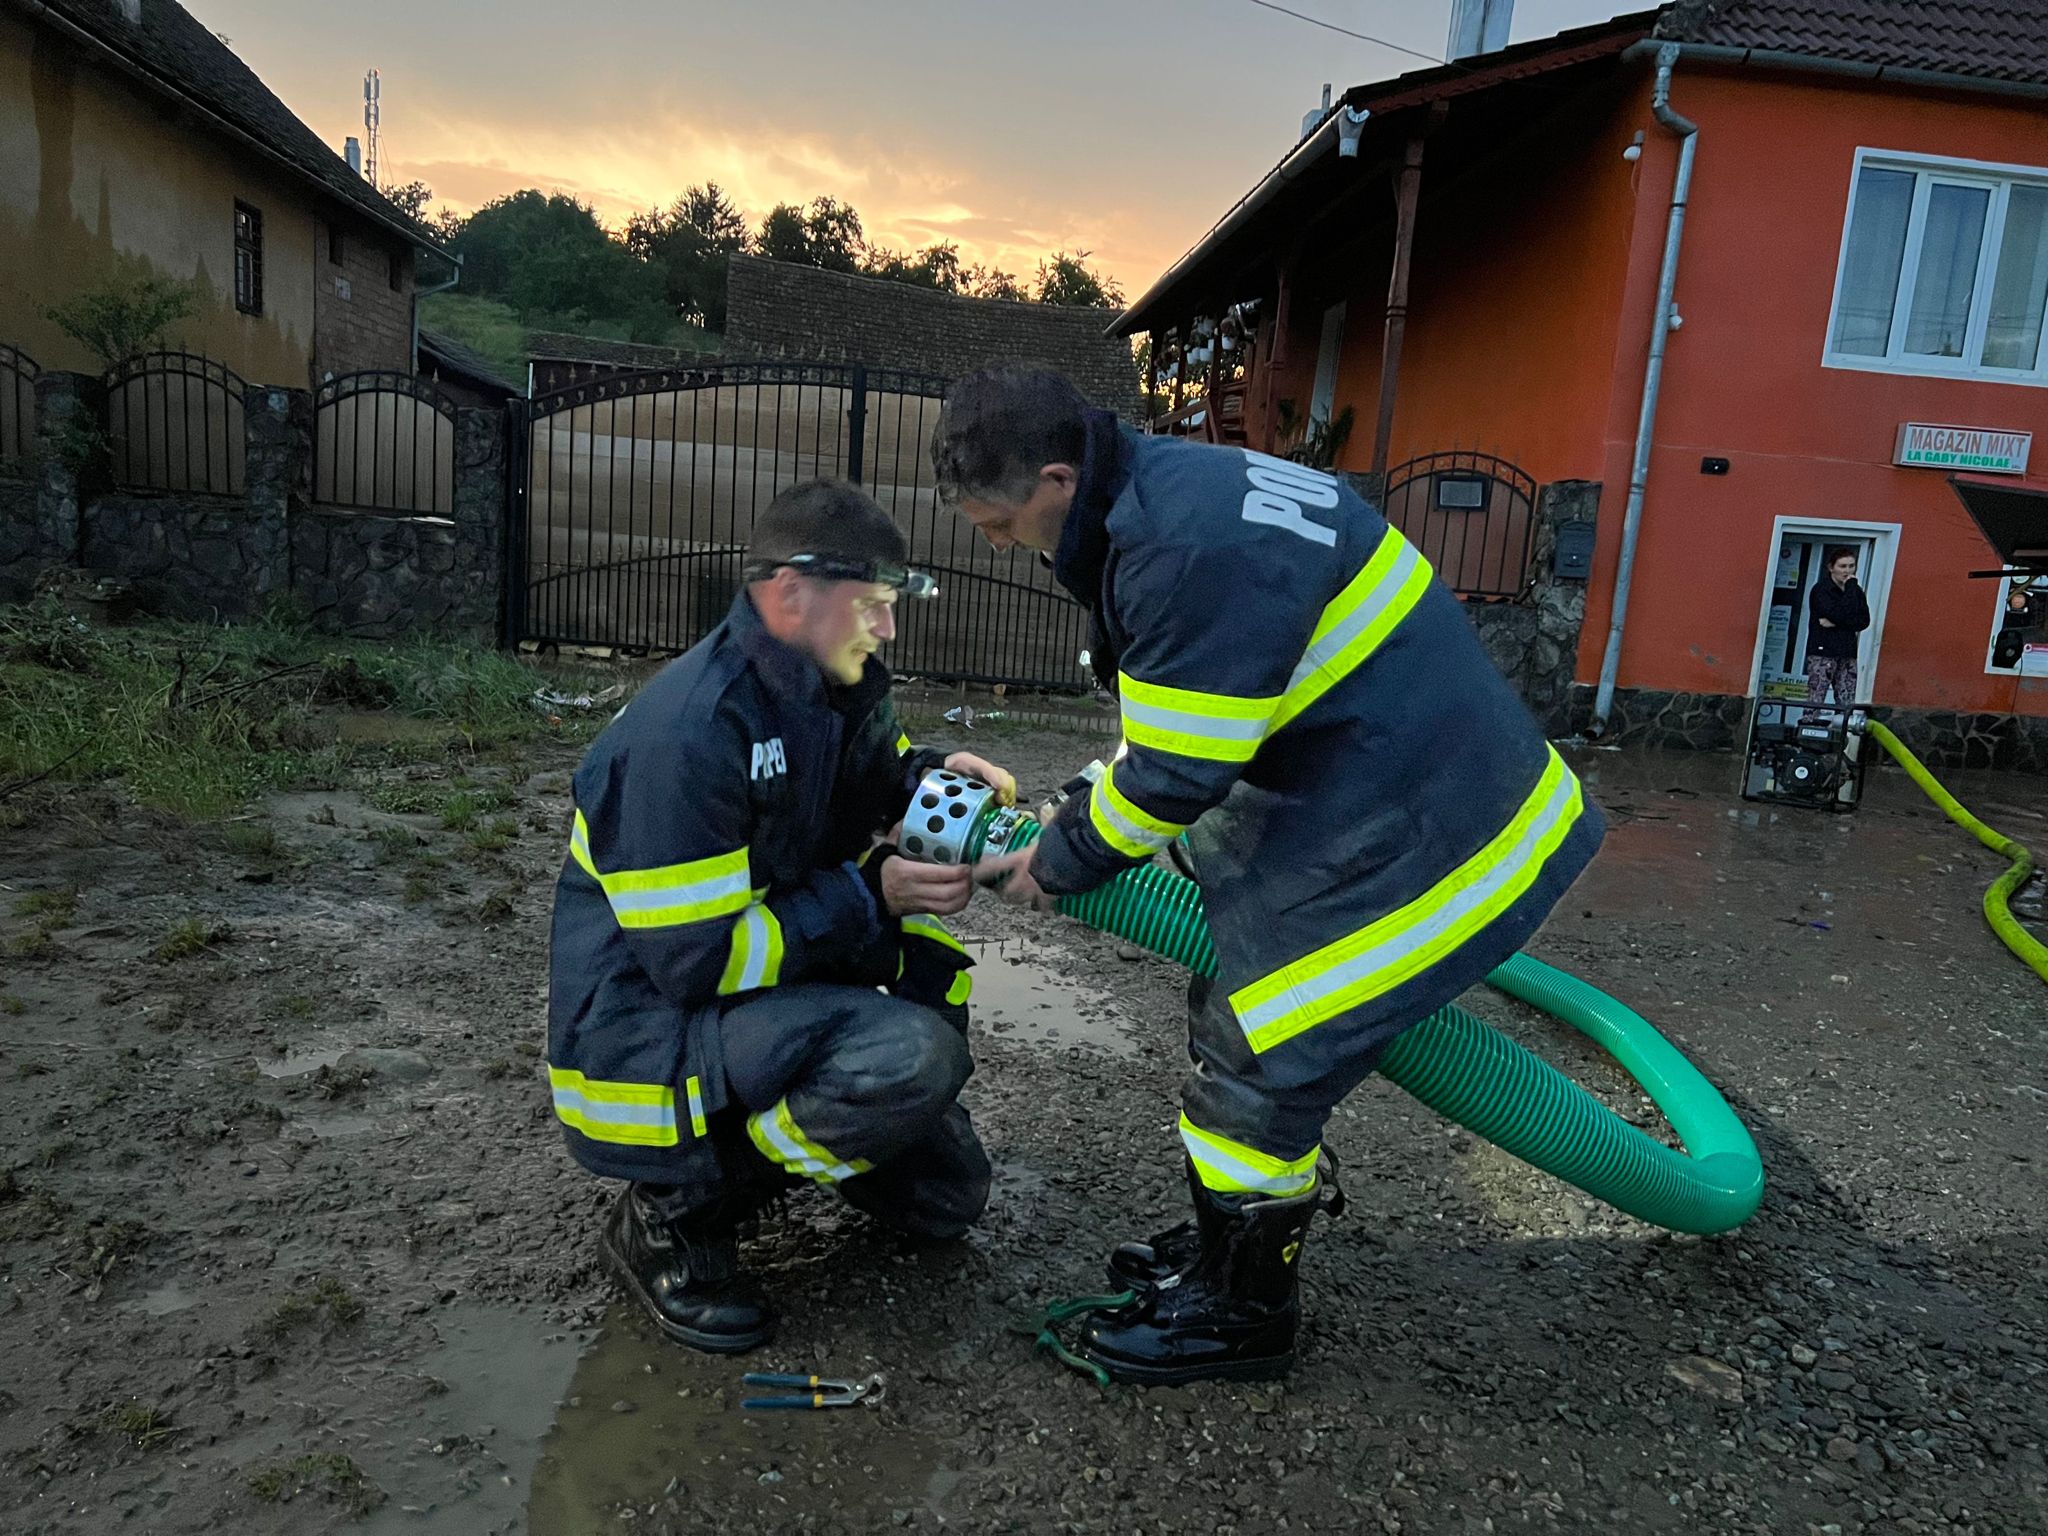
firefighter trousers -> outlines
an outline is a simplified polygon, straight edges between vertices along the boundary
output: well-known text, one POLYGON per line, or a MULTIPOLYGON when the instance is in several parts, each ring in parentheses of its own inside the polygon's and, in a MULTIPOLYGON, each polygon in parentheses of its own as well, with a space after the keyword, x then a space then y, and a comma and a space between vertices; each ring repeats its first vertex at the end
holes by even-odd
POLYGON ((1323 1129, 1333 1108, 1375 1070, 1402 1027, 1391 1025, 1340 1053, 1332 1053, 1321 1069, 1284 1083, 1274 1080, 1248 1045, 1227 997, 1208 978, 1196 977, 1188 988, 1190 1070, 1183 1084, 1180 1136, 1204 1186, 1219 1193, 1301 1194, 1314 1186, 1323 1129))
POLYGON ((738 1000, 723 1013, 721 1031, 727 1078, 754 1155, 784 1172, 834 1187, 854 1206, 910 1236, 947 1239, 963 1232, 986 1208, 991 1167, 958 1094, 972 1071, 965 1004, 947 1002, 947 985, 959 972, 953 965, 916 964, 908 956, 905 971, 888 993, 860 985, 802 984, 774 988, 738 1000))

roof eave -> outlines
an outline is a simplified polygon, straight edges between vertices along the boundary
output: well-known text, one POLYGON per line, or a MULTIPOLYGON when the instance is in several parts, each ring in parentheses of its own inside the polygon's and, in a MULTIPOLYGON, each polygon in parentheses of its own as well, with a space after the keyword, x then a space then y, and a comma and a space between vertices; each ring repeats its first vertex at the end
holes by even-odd
POLYGON ((1647 10, 1614 18, 1598 26, 1571 30, 1541 41, 1551 46, 1521 43, 1469 62, 1459 61, 1348 89, 1329 115, 1213 226, 1211 230, 1105 329, 1106 336, 1131 336, 1158 320, 1148 312, 1192 276, 1223 241, 1247 225, 1278 190, 1326 150, 1341 109, 1367 109, 1376 117, 1465 95, 1603 57, 1624 54, 1650 36, 1660 12, 1647 10))
POLYGON ((2048 83, 2019 81, 1902 66, 1839 59, 1823 55, 1653 37, 1635 44, 1627 51, 1630 57, 1652 56, 1661 47, 1676 47, 1681 61, 1755 67, 1927 89, 1938 89, 2048 100, 2048 83))

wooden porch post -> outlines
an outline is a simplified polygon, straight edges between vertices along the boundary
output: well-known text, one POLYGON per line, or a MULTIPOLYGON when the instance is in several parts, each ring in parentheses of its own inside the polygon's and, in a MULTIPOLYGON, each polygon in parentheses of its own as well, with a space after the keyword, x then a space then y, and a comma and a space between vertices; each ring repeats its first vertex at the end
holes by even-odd
POLYGON ((1408 139, 1399 181, 1397 216, 1392 272, 1387 302, 1377 423, 1370 473, 1383 483, 1388 464, 1409 297, 1410 267, 1424 145, 1423 135, 1418 132, 1408 139))

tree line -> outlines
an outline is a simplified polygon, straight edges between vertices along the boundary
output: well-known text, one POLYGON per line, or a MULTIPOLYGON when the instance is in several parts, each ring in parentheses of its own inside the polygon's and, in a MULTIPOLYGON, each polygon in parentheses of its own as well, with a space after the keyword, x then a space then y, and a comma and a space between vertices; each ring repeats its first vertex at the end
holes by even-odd
POLYGON ((503 302, 533 327, 623 331, 625 340, 667 342, 680 324, 719 333, 725 327, 728 260, 736 252, 975 297, 1085 307, 1121 307, 1125 298, 1118 283, 1088 266, 1088 252, 1060 251, 1040 262, 1031 281, 987 265, 962 263, 957 244, 940 242, 914 253, 869 242, 856 209, 830 196, 774 206, 754 228, 716 183, 692 186, 669 204, 634 213, 619 231, 608 230, 592 208, 570 195, 526 189, 492 201, 465 218, 446 209, 430 214, 431 189, 416 181, 385 194, 463 258, 463 290, 503 302))

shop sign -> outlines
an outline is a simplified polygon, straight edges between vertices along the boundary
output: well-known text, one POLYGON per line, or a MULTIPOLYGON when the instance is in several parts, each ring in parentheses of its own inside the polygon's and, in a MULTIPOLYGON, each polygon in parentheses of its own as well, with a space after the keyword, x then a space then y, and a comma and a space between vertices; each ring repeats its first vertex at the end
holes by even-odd
POLYGON ((2024 475, 2027 470, 2032 433, 1909 422, 1900 426, 1893 461, 1900 466, 1950 469, 1979 473, 2024 475))

